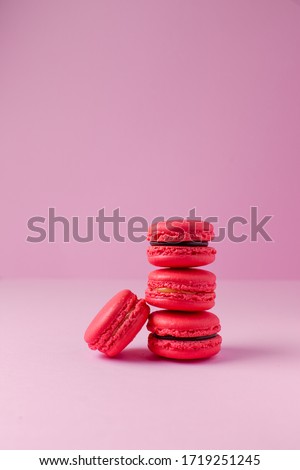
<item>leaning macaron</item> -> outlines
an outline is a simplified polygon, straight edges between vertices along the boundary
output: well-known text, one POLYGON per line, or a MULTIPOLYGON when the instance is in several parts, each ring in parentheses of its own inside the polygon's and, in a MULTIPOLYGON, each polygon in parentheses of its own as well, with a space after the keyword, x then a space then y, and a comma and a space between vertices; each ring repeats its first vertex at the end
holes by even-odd
POLYGON ((174 310, 194 311, 207 310, 214 306, 215 300, 216 276, 211 272, 201 269, 158 269, 149 273, 148 282, 145 298, 148 303, 156 307, 174 310))
POLYGON ((186 219, 184 220, 170 220, 159 222, 150 226, 147 239, 151 242, 147 250, 148 261, 152 264, 159 267, 195 267, 207 265, 215 261, 216 249, 208 246, 208 242, 214 238, 214 233, 212 224, 204 221, 186 219))
POLYGON ((189 313, 183 312, 166 311, 162 310, 151 314, 148 321, 147 328, 151 333, 148 338, 148 348, 155 354, 163 357, 182 360, 193 359, 204 359, 217 354, 221 350, 222 337, 218 334, 221 328, 219 318, 214 314, 206 311, 189 313))
POLYGON ((109 300, 94 318, 88 327, 85 333, 84 338, 91 350, 98 350, 110 357, 116 356, 129 344, 140 330, 146 321, 148 317, 150 310, 144 299, 138 299, 136 295, 129 290, 122 290, 109 300))

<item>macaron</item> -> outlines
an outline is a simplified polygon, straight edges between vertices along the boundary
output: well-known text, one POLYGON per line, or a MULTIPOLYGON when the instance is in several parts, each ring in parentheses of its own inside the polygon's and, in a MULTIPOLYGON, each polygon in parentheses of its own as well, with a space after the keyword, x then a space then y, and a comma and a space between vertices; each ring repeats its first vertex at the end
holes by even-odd
POLYGON ((191 359, 202 359, 210 357, 220 352, 222 339, 220 335, 218 334, 221 328, 219 318, 214 314, 206 311, 198 312, 177 312, 165 310, 161 310, 151 314, 147 324, 147 328, 151 333, 148 338, 148 347, 153 353, 163 357, 182 360, 191 359))
POLYGON ((107 302, 91 322, 86 331, 83 339, 88 343, 89 348, 93 350, 98 350, 110 357, 116 356, 130 343, 145 323, 148 317, 150 310, 144 299, 138 299, 136 295, 129 290, 122 290, 107 302))
POLYGON ((216 277, 212 272, 201 269, 160 269, 149 272, 147 289, 145 296, 146 302, 156 307, 174 310, 193 311, 208 310, 214 306, 215 300, 216 277))
POLYGON ((204 221, 185 219, 183 220, 170 220, 159 222, 150 226, 148 232, 148 238, 150 245, 147 250, 148 261, 155 266, 164 267, 192 267, 203 266, 212 263, 215 259, 216 252, 215 248, 208 247, 208 242, 214 238, 214 233, 212 224, 204 221))

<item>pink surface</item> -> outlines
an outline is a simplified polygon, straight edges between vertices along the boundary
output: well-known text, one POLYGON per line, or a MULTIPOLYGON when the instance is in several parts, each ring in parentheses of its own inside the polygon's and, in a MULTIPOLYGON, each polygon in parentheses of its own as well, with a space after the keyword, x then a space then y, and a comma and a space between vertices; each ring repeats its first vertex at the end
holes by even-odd
POLYGON ((249 205, 259 205, 259 216, 275 214, 268 226, 275 243, 224 243, 214 267, 219 278, 299 278, 300 253, 291 237, 300 231, 298 212, 300 135, 299 130, 300 108, 300 11, 299 2, 288 0, 230 0, 222 1, 192 0, 185 2, 177 0, 116 0, 112 2, 99 0, 28 1, 2 0, 0 38, 0 153, 1 157, 0 188, 1 214, 0 277, 144 277, 148 271, 144 244, 114 243, 63 244, 60 234, 58 243, 26 244, 28 218, 35 215, 47 216, 47 207, 55 207, 58 215, 80 216, 82 236, 85 230, 85 218, 104 206, 108 215, 118 206, 124 216, 142 215, 150 220, 157 215, 187 215, 187 210, 196 206, 197 214, 219 216, 221 226, 232 215, 249 217, 249 205))
POLYGON ((128 287, 141 296, 144 289, 144 281, 127 281, 91 281, 0 281, 0 363, 1 377, 0 400, 0 447, 7 449, 22 448, 51 449, 204 449, 208 448, 267 449, 299 449, 300 393, 300 379, 299 372, 300 350, 299 337, 300 321, 299 282, 222 282, 218 287, 218 303, 214 311, 220 318, 222 325, 223 349, 219 355, 205 362, 181 363, 159 359, 147 350, 147 331, 145 327, 119 358, 111 359, 88 349, 82 337, 90 318, 109 297, 122 288, 128 287))

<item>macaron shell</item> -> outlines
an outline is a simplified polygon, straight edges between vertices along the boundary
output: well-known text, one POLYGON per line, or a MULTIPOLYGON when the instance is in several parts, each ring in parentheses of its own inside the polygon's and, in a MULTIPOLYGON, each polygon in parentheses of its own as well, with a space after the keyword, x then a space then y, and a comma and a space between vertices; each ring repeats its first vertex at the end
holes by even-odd
POLYGON ((190 246, 181 246, 161 245, 159 246, 150 246, 147 250, 148 261, 153 265, 161 267, 180 268, 195 267, 207 265, 211 263, 215 260, 216 251, 213 247, 190 246))
POLYGON ((88 344, 91 349, 97 349, 97 344, 101 336, 110 326, 117 318, 120 314, 124 316, 124 312, 129 311, 135 304, 137 300, 137 296, 130 291, 130 290, 126 289, 121 291, 116 294, 102 307, 98 313, 93 319, 89 325, 85 333, 84 339, 88 344))
POLYGON ((149 315, 150 309, 143 299, 139 299, 134 309, 130 314, 113 334, 110 341, 106 345, 105 354, 110 357, 116 356, 118 354, 134 339, 137 334, 141 329, 147 320, 149 315))
POLYGON ((136 295, 129 290, 122 290, 109 300, 90 323, 85 333, 84 338, 90 348, 94 350, 98 350, 109 356, 114 356, 123 350, 135 336, 146 321, 150 311, 149 307, 143 299, 138 300, 136 295))
POLYGON ((185 312, 165 310, 161 310, 152 313, 149 317, 147 325, 147 330, 160 336, 167 336, 182 337, 186 338, 191 337, 208 336, 216 334, 220 331, 221 327, 219 318, 215 314, 206 311, 196 312, 185 312))
POLYGON ((149 273, 148 281, 148 285, 145 296, 147 302, 152 305, 161 308, 176 310, 192 311, 207 310, 214 306, 216 279, 215 275, 209 271, 198 269, 159 269, 149 273))
POLYGON ((220 351, 221 347, 222 339, 220 335, 210 339, 201 341, 190 341, 170 340, 160 339, 156 337, 151 333, 148 338, 148 348, 155 354, 162 357, 173 359, 181 360, 204 359, 214 356, 220 351))

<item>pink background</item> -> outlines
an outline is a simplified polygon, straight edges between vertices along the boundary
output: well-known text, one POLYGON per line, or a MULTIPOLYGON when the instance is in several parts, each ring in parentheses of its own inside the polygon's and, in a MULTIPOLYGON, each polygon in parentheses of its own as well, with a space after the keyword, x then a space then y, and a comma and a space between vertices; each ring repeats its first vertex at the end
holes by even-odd
POLYGON ((192 449, 299 449, 300 396, 299 293, 299 235, 300 75, 300 0, 35 0, 1 0, 0 5, 0 191, 1 220, 0 241, 0 447, 10 449, 192 449), (259 216, 275 215, 267 227, 275 243, 221 243, 213 269, 218 279, 216 306, 213 310, 221 319, 223 342, 222 353, 209 361, 182 363, 160 359, 148 352, 146 327, 115 361, 87 348, 82 335, 93 316, 116 291, 126 287, 143 297, 147 273, 151 268, 146 259, 146 243, 62 243, 27 244, 27 220, 34 215, 46 216, 48 207, 55 207, 58 215, 81 217, 83 231, 85 219, 104 207, 108 216, 117 206, 126 217, 140 215, 150 220, 157 216, 186 216, 189 209, 196 207, 198 216, 219 216, 221 226, 233 215, 248 217, 250 205, 259 207, 259 216))
POLYGON ((300 105, 300 7, 298 1, 286 0, 190 0, 185 2, 176 0, 50 1, 29 0, 22 2, 2 0, 0 8, 0 82, 1 230, 0 277, 125 277, 144 278, 149 269, 145 257, 145 244, 96 242, 87 244, 69 243, 26 244, 28 218, 37 215, 46 216, 48 207, 55 207, 59 215, 81 217, 83 230, 86 215, 96 215, 98 209, 105 207, 108 214, 118 206, 124 216, 142 215, 149 220, 156 216, 187 215, 188 209, 195 207, 201 216, 219 216, 221 225, 233 214, 248 217, 250 205, 257 205, 261 216, 272 213, 275 217, 267 227, 276 243, 222 243, 215 268, 219 278, 299 278, 299 253, 295 241, 300 225, 296 203, 299 199, 300 105))

